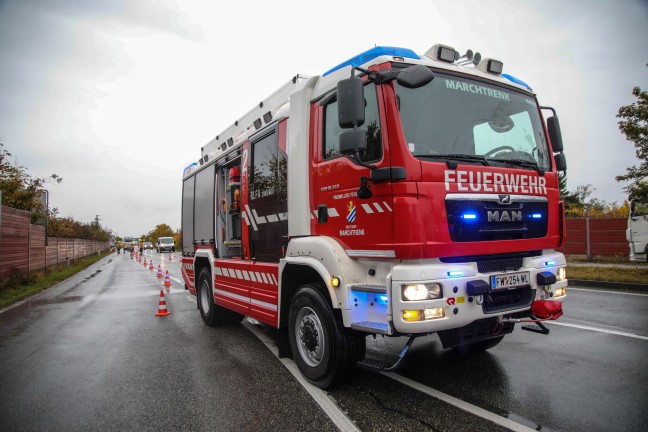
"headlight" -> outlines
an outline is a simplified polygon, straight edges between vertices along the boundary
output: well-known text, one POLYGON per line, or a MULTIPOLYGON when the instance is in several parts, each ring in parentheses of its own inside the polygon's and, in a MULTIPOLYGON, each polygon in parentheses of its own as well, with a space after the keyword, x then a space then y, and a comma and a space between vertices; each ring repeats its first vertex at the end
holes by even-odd
POLYGON ((406 301, 417 301, 435 299, 442 297, 442 288, 441 284, 435 283, 418 283, 416 284, 406 284, 402 285, 402 299, 406 301))
POLYGON ((558 281, 562 281, 566 280, 566 268, 564 267, 562 267, 558 269, 557 276, 558 281))

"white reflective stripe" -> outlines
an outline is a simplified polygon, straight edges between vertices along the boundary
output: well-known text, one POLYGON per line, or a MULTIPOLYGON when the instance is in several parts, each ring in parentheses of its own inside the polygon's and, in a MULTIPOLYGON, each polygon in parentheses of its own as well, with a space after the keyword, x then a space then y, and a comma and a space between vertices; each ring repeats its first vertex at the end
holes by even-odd
POLYGON ((279 215, 279 219, 282 221, 286 221, 288 218, 288 217, 287 213, 280 213, 279 215))
POLYGON ((229 277, 234 278, 236 278, 236 275, 234 270, 232 269, 226 269, 229 273, 229 277))
POLYGON ((277 311, 278 309, 277 305, 274 305, 269 303, 254 299, 251 299, 251 303, 256 305, 264 307, 270 309, 274 311, 277 311))
POLYGON ((242 271, 243 275, 243 278, 248 281, 250 280, 250 276, 248 272, 248 271, 243 270, 245 271, 242 271))
POLYGON ((251 301, 250 300, 250 298, 219 289, 215 289, 216 294, 218 294, 224 296, 224 297, 228 297, 247 302, 251 301))
POLYGON ((395 258, 395 250, 346 250, 347 255, 351 257, 378 257, 395 258))
POLYGON ((260 273, 256 272, 253 274, 255 274, 257 281, 257 282, 261 283, 262 281, 262 279, 260 273))
POLYGON ((379 203, 374 203, 373 202, 374 206, 379 213, 383 213, 384 211, 380 205, 379 203))
POLYGON ((268 280, 266 279, 266 275, 265 273, 261 273, 261 277, 262 277, 264 283, 269 284, 268 280))
POLYGON ((266 218, 263 216, 258 216, 258 215, 255 209, 252 209, 252 214, 254 217, 258 225, 263 224, 267 222, 266 218))
MULTIPOLYGON (((242 214, 242 216, 245 221, 247 226, 251 226, 250 221, 248 217, 248 215, 246 211, 243 211, 242 214)), ((256 224, 252 224, 254 225, 252 226, 255 231, 258 231, 256 224)))
POLYGON ((278 221, 278 217, 276 215, 272 214, 270 215, 268 215, 267 218, 268 222, 273 223, 278 221))
POLYGON ((371 214, 375 212, 371 209, 371 208, 369 204, 363 203, 362 206, 366 212, 366 213, 371 214))
POLYGON ((237 269, 236 271, 235 269, 236 274, 238 279, 243 279, 243 275, 241 271, 237 269))
POLYGON ((222 276, 221 269, 219 267, 215 267, 214 270, 215 275, 218 276, 222 276))
POLYGON ((274 285, 278 285, 278 282, 276 278, 273 274, 269 275, 272 277, 274 285))
MULTIPOLYGON (((258 231, 257 225, 256 224, 254 220, 254 218, 250 217, 250 221, 254 230, 257 231, 258 231)), ((250 215, 251 214, 249 206, 246 203, 245 208, 248 215, 250 215)))
POLYGON ((319 218, 318 217, 317 211, 313 211, 312 214, 311 219, 319 218))
POLYGON ((257 280, 255 276, 255 273, 253 272, 249 272, 249 275, 252 281, 257 282, 257 280))
POLYGON ((383 202, 383 204, 387 209, 390 212, 392 212, 392 210, 390 206, 385 202, 383 202))
POLYGON ((334 208, 329 208, 328 211, 329 216, 334 217, 338 217, 339 215, 338 211, 334 208))

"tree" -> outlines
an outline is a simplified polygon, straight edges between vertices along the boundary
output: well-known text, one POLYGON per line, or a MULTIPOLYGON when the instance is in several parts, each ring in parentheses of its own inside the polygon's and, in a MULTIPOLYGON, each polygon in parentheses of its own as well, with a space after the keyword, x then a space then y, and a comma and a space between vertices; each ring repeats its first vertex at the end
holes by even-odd
POLYGON ((619 110, 617 117, 621 119, 618 124, 621 131, 629 141, 633 142, 636 150, 636 156, 639 161, 639 165, 629 167, 624 175, 616 176, 616 181, 630 181, 631 183, 623 189, 633 198, 642 201, 648 201, 648 92, 642 91, 639 87, 635 87, 631 93, 637 97, 637 101, 627 106, 622 106, 619 110))
POLYGON ((32 177, 24 166, 12 165, 10 161, 12 154, 4 148, 4 144, 0 140, 0 190, 2 190, 2 204, 14 208, 29 211, 31 215, 32 222, 44 219, 47 209, 43 208, 40 199, 43 189, 46 183, 60 183, 63 179, 55 174, 45 177, 32 177))

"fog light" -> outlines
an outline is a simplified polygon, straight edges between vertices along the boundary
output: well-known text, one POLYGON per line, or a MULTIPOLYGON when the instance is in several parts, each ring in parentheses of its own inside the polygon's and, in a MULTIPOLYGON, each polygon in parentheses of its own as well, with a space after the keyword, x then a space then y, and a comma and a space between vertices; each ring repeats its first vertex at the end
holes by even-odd
POLYGON ((445 310, 444 306, 439 308, 426 309, 422 312, 424 312, 424 319, 427 320, 431 320, 435 319, 444 318, 445 316, 445 310))
POLYGON ((566 280, 566 269, 565 267, 561 267, 560 269, 559 267, 557 274, 557 278, 559 281, 563 281, 566 280))
POLYGON ((557 288, 554 292, 554 299, 566 296, 566 288, 562 287, 561 288, 557 288))
POLYGON ((404 310, 403 313, 403 318, 404 320, 409 322, 416 321, 420 321, 421 311, 417 310, 404 310))
POLYGON ((340 279, 337 277, 333 277, 331 280, 331 282, 332 286, 337 288, 338 287, 340 286, 340 279))

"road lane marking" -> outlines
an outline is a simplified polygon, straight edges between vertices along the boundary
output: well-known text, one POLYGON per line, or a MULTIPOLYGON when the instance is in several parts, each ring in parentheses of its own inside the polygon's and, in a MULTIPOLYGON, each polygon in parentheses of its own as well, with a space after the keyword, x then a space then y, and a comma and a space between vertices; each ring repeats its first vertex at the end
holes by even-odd
POLYGON ((593 289, 577 288, 569 287, 568 286, 567 291, 582 291, 599 293, 612 294, 628 295, 633 296, 641 296, 648 297, 648 294, 637 293, 633 293, 617 291, 603 290, 597 289, 593 289))
POLYGON ((338 428, 340 431, 349 432, 359 432, 359 430, 347 416, 340 410, 332 399, 321 389, 308 382, 302 375, 295 362, 287 358, 279 358, 278 349, 272 340, 246 319, 242 323, 247 328, 269 349, 304 388, 325 413, 338 428))
POLYGON ((631 333, 605 329, 583 325, 552 321, 547 321, 544 323, 555 325, 580 329, 587 330, 609 334, 616 335, 633 338, 644 340, 648 340, 648 336, 643 336, 631 333))
POLYGON ((407 378, 392 372, 381 372, 381 374, 412 388, 470 413, 517 432, 533 432, 537 430, 521 424, 459 399, 407 378))

